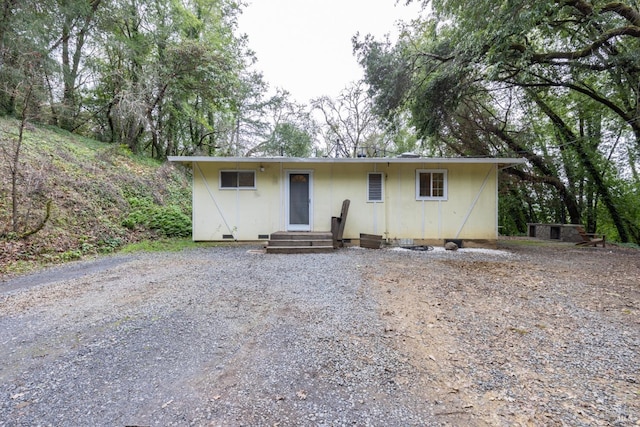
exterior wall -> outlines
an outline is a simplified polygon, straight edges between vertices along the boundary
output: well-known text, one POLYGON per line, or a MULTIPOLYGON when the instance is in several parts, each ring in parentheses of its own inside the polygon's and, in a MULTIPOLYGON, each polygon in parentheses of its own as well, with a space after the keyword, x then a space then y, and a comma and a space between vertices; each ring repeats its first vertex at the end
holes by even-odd
POLYGON ((448 165, 420 164, 412 165, 392 164, 387 167, 387 218, 389 238, 409 238, 427 240, 439 240, 452 238, 485 240, 495 240, 497 236, 497 171, 494 165, 465 164, 461 165, 452 164, 448 165), (417 201, 415 197, 415 169, 446 169, 448 173, 448 197, 446 201, 417 201))
MULTIPOLYGON (((197 163, 193 165, 193 241, 207 241, 228 240, 224 236, 232 235, 236 240, 259 240, 259 235, 266 234, 279 230, 279 218, 281 214, 279 203, 281 196, 279 188, 278 175, 268 171, 260 172, 260 163, 235 165, 231 164, 197 163), (256 190, 242 189, 219 189, 219 170, 235 170, 256 170, 256 190)), ((276 165, 269 165, 272 169, 276 165)))
POLYGON ((330 231, 331 217, 338 216, 344 199, 351 199, 344 236, 348 239, 358 239, 361 233, 382 235, 390 239, 411 239, 423 241, 441 241, 445 239, 466 239, 495 241, 497 237, 497 166, 492 164, 475 164, 371 163, 342 164, 336 163, 260 163, 259 159, 254 163, 226 163, 202 162, 193 164, 193 240, 228 240, 230 235, 237 240, 264 240, 264 236, 276 231, 286 230, 285 210, 286 206, 286 171, 291 170, 312 172, 312 231, 330 231), (448 199, 443 201, 416 201, 416 169, 445 169, 448 173, 448 199), (219 189, 219 170, 256 170, 256 189, 219 189), (384 178, 383 202, 367 202, 367 172, 383 172, 384 178))

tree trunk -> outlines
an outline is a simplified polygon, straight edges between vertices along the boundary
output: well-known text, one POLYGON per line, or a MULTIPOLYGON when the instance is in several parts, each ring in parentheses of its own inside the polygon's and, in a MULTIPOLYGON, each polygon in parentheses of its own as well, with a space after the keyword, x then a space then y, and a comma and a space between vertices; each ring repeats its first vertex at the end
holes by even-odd
POLYGON ((604 203, 607 208, 617 230, 621 241, 624 242, 629 242, 629 235, 627 229, 627 223, 618 209, 608 187, 604 182, 600 172, 585 149, 582 142, 564 122, 543 100, 536 96, 532 97, 536 103, 548 117, 563 137, 565 143, 571 141, 583 166, 590 176, 597 191, 601 196, 604 203))
POLYGON ((73 37, 73 29, 74 21, 79 18, 68 10, 68 15, 64 17, 63 31, 61 39, 62 49, 63 94, 61 118, 60 126, 64 129, 70 131, 75 130, 75 121, 79 106, 77 97, 76 84, 78 79, 83 50, 87 35, 102 0, 90 0, 90 8, 85 14, 81 22, 81 26, 75 34, 75 45, 71 54, 71 45, 73 37))
POLYGON ((552 186, 557 190, 569 215, 570 221, 575 224, 579 224, 581 216, 579 208, 576 201, 575 195, 549 167, 546 163, 544 159, 524 147, 512 138, 504 131, 496 126, 490 125, 489 130, 508 145, 513 150, 516 152, 526 153, 524 155, 533 165, 537 169, 544 175, 539 178, 539 182, 543 182, 552 186))

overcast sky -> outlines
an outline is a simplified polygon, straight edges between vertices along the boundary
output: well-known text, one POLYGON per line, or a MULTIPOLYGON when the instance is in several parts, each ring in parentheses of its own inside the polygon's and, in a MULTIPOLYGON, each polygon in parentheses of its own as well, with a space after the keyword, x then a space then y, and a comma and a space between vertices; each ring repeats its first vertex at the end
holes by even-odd
POLYGON ((258 59, 256 68, 264 73, 265 79, 273 90, 278 87, 288 90, 298 102, 307 103, 310 99, 324 95, 334 97, 351 82, 360 79, 363 73, 352 53, 351 37, 358 32, 362 35, 370 33, 380 39, 387 33, 397 34, 396 25, 397 20, 407 21, 418 15, 418 5, 405 6, 401 3, 395 6, 396 0, 249 0, 249 4, 239 18, 239 31, 248 35, 250 48, 255 51, 258 59))

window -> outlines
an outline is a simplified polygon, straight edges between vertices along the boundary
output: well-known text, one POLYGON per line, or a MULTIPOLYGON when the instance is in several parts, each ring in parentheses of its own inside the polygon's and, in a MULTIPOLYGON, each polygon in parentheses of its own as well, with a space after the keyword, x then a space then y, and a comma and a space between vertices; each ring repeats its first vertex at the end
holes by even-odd
POLYGON ((367 202, 383 202, 383 173, 372 172, 368 173, 367 186, 367 202))
POLYGON ((416 200, 447 200, 447 170, 416 170, 416 200))
POLYGON ((255 180, 255 171, 220 171, 220 189, 256 189, 255 180))

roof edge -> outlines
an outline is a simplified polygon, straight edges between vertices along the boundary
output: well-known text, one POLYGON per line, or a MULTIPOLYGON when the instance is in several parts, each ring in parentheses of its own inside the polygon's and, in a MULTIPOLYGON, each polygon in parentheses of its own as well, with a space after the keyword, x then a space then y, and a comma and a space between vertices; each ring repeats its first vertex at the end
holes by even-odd
POLYGON ((419 163, 462 164, 467 163, 508 165, 513 166, 526 163, 526 159, 522 158, 473 157, 452 157, 448 158, 424 157, 409 158, 397 157, 371 157, 349 158, 327 158, 323 157, 309 158, 283 157, 222 157, 200 156, 169 156, 168 161, 175 163, 189 164, 196 163, 294 163, 309 164, 313 163, 324 164, 356 164, 379 163, 419 163))

